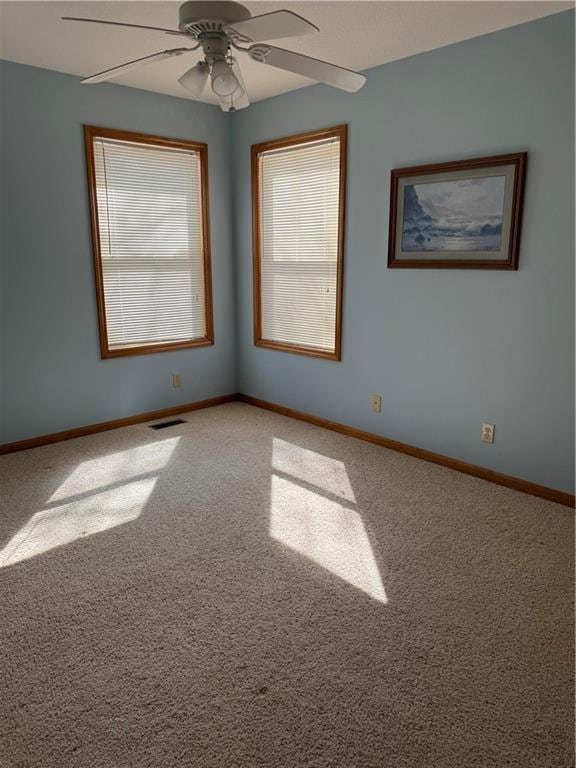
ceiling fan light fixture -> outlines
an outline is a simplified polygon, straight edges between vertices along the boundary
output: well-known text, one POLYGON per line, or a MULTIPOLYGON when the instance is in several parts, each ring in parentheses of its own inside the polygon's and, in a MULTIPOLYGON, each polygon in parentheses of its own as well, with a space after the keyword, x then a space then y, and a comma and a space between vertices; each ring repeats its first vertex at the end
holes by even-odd
POLYGON ((313 57, 271 45, 267 41, 319 32, 316 26, 292 11, 278 10, 253 16, 248 8, 233 0, 188 0, 179 7, 179 29, 156 27, 110 20, 73 17, 62 17, 67 21, 155 31, 184 38, 195 45, 164 50, 112 67, 83 79, 83 83, 97 83, 109 81, 133 69, 201 49, 204 59, 184 73, 177 82, 196 100, 215 101, 207 92, 208 82, 222 110, 226 112, 249 107, 250 101, 240 68, 232 51, 248 57, 259 64, 288 72, 352 93, 359 90, 366 82, 365 75, 313 57))
POLYGON ((178 80, 181 86, 194 96, 199 98, 206 84, 209 74, 209 66, 203 61, 201 61, 184 73, 178 80))
POLYGON ((212 80, 212 89, 215 94, 221 97, 232 96, 239 89, 239 83, 230 65, 224 60, 217 60, 212 66, 212 70, 211 74, 212 80))

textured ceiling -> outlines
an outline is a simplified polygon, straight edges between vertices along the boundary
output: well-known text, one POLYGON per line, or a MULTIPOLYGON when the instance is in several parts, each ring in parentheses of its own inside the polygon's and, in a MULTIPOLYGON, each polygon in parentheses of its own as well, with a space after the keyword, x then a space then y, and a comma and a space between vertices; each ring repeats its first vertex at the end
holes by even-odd
MULTIPOLYGON (((321 28, 319 34, 279 41, 278 45, 353 69, 361 70, 551 14, 575 6, 571 2, 340 2, 310 0, 306 2, 245 2, 254 15, 284 8, 295 11, 321 28)), ((60 21, 63 14, 177 28, 179 2, 0 2, 0 58, 76 75, 86 76, 133 59, 179 45, 179 40, 159 33, 60 21)), ((119 84, 187 98, 187 93, 177 84, 177 78, 199 58, 197 52, 140 68, 115 80, 119 84)), ((244 56, 241 65, 251 100, 255 101, 309 85, 311 80, 258 64, 244 56)))

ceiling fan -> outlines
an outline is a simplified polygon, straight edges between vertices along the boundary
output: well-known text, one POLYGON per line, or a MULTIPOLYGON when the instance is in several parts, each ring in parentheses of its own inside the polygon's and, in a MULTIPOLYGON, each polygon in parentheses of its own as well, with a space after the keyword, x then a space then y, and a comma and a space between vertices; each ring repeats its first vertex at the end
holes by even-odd
POLYGON ((319 28, 297 14, 287 10, 281 10, 253 17, 245 6, 235 2, 189 0, 180 6, 178 30, 112 21, 71 17, 61 17, 67 21, 103 24, 121 27, 157 31, 169 35, 183 37, 196 42, 195 46, 173 48, 145 56, 85 78, 82 82, 87 84, 107 81, 138 67, 201 49, 204 57, 177 80, 195 99, 201 99, 209 81, 223 111, 230 112, 249 106, 249 98, 234 51, 247 55, 256 62, 301 75, 349 92, 356 92, 366 83, 365 75, 304 55, 270 45, 266 41, 318 32, 319 28))

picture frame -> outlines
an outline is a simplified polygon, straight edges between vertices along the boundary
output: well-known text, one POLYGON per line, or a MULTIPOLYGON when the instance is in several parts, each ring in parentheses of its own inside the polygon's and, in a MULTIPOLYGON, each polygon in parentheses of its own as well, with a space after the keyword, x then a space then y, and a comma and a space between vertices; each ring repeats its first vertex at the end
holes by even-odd
POLYGON ((527 159, 527 152, 516 153, 395 169, 391 171, 390 210, 388 268, 517 270, 518 263, 527 159))

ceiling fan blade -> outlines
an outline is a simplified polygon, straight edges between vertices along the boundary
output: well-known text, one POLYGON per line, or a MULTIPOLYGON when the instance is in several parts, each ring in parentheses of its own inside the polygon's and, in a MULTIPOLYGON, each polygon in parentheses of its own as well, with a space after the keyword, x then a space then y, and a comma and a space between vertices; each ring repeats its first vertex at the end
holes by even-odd
POLYGON ((182 35, 186 36, 186 33, 176 30, 164 28, 141 25, 121 22, 93 19, 74 17, 60 17, 64 20, 90 23, 103 24, 122 27, 157 31, 172 35, 182 35))
POLYGON ((280 10, 250 18, 231 25, 226 29, 238 33, 247 41, 263 41, 303 35, 318 32, 319 28, 294 12, 286 10, 280 10))
POLYGON ((259 44, 251 46, 248 50, 249 55, 256 61, 318 81, 349 92, 356 92, 366 83, 366 76, 330 63, 287 50, 268 45, 259 44))
POLYGON ((118 66, 111 68, 82 80, 82 84, 91 84, 106 81, 114 78, 126 72, 141 66, 183 54, 194 49, 192 48, 178 48, 163 51, 147 56, 139 58, 118 66))

